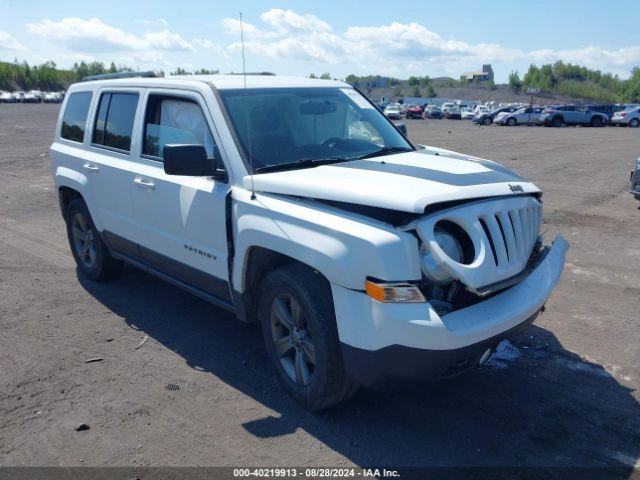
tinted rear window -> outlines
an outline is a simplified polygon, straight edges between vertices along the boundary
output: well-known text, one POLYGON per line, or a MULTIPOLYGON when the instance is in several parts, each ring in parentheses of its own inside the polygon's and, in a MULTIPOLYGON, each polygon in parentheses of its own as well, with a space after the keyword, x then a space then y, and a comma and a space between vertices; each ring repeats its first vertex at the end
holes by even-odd
POLYGON ((88 112, 92 97, 92 92, 77 92, 70 95, 66 105, 63 117, 60 135, 62 138, 82 143, 84 139, 85 126, 88 112))
POLYGON ((93 144, 102 145, 120 150, 126 151, 130 151, 132 131, 138 102, 138 93, 104 93, 101 97, 95 124, 93 139, 93 144))

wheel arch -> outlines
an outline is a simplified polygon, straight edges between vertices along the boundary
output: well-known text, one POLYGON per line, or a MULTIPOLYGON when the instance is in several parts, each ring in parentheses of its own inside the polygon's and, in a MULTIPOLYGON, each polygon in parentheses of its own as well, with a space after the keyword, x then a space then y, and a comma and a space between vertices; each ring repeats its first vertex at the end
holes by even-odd
POLYGON ((242 291, 240 294, 243 305, 245 320, 250 321, 255 321, 257 317, 258 300, 259 296, 258 292, 261 282, 270 272, 287 265, 301 265, 315 272, 321 280, 329 286, 330 283, 327 277, 318 269, 306 262, 286 254, 282 252, 261 246, 254 245, 247 249, 244 259, 244 267, 242 273, 241 287, 242 291))

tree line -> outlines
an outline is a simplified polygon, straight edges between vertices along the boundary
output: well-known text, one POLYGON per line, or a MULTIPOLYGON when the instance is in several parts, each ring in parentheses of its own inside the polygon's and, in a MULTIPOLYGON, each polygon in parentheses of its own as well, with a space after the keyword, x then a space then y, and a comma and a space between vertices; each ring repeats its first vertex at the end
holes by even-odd
MULTIPOLYGON (((101 62, 77 62, 69 69, 59 69, 54 62, 48 62, 38 65, 29 65, 26 61, 20 62, 16 61, 12 62, 0 62, 0 90, 36 90, 54 91, 66 89, 71 84, 79 81, 86 76, 110 73, 135 71, 134 69, 125 65, 117 65, 112 61, 108 66, 101 62)), ((193 71, 188 71, 178 66, 170 75, 203 74, 218 74, 218 70, 201 69, 193 71)))
POLYGON ((640 68, 635 67, 629 79, 624 80, 615 75, 585 67, 557 61, 553 64, 546 64, 539 67, 532 64, 522 79, 516 70, 509 75, 508 85, 516 93, 524 92, 529 88, 539 89, 543 92, 558 94, 595 101, 612 102, 640 102, 640 68))

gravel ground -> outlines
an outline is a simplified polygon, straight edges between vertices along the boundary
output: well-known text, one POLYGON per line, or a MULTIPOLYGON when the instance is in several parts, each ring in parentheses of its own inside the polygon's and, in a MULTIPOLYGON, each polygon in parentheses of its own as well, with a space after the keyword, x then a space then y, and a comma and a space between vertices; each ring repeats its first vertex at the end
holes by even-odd
POLYGON ((127 466, 193 465, 558 466, 616 466, 627 468, 640 464, 640 331, 637 320, 640 304, 640 209, 627 192, 629 169, 640 152, 640 129, 604 128, 479 127, 463 121, 406 121, 412 140, 498 160, 538 183, 544 193, 547 239, 561 231, 572 244, 563 278, 537 323, 497 353, 488 365, 456 379, 394 391, 361 390, 350 402, 317 415, 302 410, 279 387, 265 354, 257 326, 237 323, 231 315, 133 268, 112 283, 93 284, 78 277, 70 254, 49 169, 48 153, 58 105, 0 105, 0 465, 127 466), (90 429, 75 431, 84 422, 90 429), (104 360, 85 363, 94 356, 104 360))

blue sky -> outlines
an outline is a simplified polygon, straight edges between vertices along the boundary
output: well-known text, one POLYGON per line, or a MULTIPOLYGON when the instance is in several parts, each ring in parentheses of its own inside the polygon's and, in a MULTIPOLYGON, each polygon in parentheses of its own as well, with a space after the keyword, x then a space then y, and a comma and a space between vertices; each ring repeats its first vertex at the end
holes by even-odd
POLYGON ((615 2, 582 0, 492 1, 377 1, 357 2, 328 0, 322 1, 159 1, 139 2, 127 1, 93 2, 86 0, 57 2, 31 1, 27 4, 13 0, 0 0, 0 60, 25 59, 36 64, 51 59, 61 66, 69 66, 78 60, 114 62, 140 68, 170 71, 178 66, 190 69, 202 67, 236 72, 241 69, 238 23, 238 11, 244 12, 247 70, 303 75, 326 72, 341 78, 350 73, 363 74, 379 73, 404 78, 410 75, 449 76, 458 77, 462 71, 479 68, 483 63, 492 63, 498 81, 505 81, 510 71, 519 70, 522 74, 532 62, 538 64, 563 60, 609 71, 626 77, 634 66, 640 65, 640 0, 619 0, 615 2))

